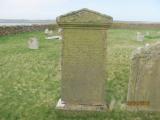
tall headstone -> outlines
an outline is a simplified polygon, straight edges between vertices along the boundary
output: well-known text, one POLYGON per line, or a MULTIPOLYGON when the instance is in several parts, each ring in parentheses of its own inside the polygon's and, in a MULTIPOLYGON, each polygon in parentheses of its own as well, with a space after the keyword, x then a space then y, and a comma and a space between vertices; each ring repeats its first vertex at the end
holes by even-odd
POLYGON ((131 71, 128 91, 127 102, 128 106, 128 110, 139 110, 156 111, 160 111, 160 43, 155 43, 157 44, 147 46, 147 47, 142 48, 135 51, 132 58, 131 71))
POLYGON ((57 22, 60 28, 62 28, 63 43, 62 52, 62 69, 61 92, 61 98, 57 105, 57 109, 70 110, 90 110, 97 111, 106 110, 107 106, 106 107, 105 94, 106 70, 106 51, 107 43, 106 45, 107 35, 107 30, 111 25, 112 21, 112 17, 105 15, 99 13, 91 10, 85 9, 80 10, 63 15, 57 18, 57 22))

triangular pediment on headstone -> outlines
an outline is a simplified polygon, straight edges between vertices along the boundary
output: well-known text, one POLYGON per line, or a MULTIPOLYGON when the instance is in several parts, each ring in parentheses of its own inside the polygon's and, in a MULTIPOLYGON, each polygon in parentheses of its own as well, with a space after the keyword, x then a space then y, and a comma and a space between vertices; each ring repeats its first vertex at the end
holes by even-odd
POLYGON ((99 25, 101 24, 102 25, 111 24, 113 20, 111 16, 110 18, 110 16, 99 13, 85 8, 86 9, 83 9, 76 11, 63 15, 61 15, 61 16, 57 18, 57 23, 60 24, 85 24, 92 25, 90 24, 99 25))

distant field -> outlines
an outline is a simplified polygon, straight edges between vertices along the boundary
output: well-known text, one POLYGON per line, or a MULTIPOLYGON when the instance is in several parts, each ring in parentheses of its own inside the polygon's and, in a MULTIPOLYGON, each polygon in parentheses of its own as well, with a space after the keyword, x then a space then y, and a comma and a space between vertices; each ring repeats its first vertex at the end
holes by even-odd
POLYGON ((108 81, 106 87, 107 94, 106 97, 106 101, 110 104, 111 101, 115 101, 114 110, 106 112, 106 116, 104 117, 98 115, 95 117, 88 117, 86 116, 82 118, 79 117, 69 118, 57 116, 54 108, 57 102, 60 97, 60 73, 61 45, 61 41, 57 40, 50 40, 48 41, 44 39, 45 37, 43 32, 39 32, 25 33, 15 35, 3 36, 0 37, 0 120, 100 120, 102 119, 109 120, 156 120, 160 119, 159 113, 132 112, 128 112, 121 109, 123 104, 126 102, 128 82, 129 78, 130 58, 133 51, 138 47, 143 46, 147 43, 151 44, 160 41, 160 38, 157 34, 158 30, 128 30, 116 29, 114 30, 109 30, 108 33, 108 81), (28 38, 33 36, 37 36, 40 40, 40 50, 31 50, 27 48, 27 42, 28 38), (144 32, 149 31, 151 35, 145 38, 144 42, 136 42, 136 31, 144 32))

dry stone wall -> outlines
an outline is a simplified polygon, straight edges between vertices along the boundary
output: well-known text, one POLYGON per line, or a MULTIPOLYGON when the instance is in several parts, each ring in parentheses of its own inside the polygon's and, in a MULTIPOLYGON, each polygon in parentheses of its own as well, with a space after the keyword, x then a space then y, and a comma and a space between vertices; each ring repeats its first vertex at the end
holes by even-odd
MULTIPOLYGON (((55 24, 50 24, 48 25, 40 25, 24 26, 0 26, 0 36, 5 35, 15 34, 25 32, 40 31, 42 31, 46 29, 50 29, 55 30, 53 29, 58 29, 58 26, 55 24)), ((160 24, 141 24, 143 23, 136 24, 126 23, 114 22, 111 27, 113 29, 160 29, 160 24)))
POLYGON ((160 29, 160 23, 136 23, 122 22, 114 22, 112 25, 112 29, 160 29))
POLYGON ((0 26, 0 36, 14 34, 26 32, 39 31, 43 31, 48 28, 49 29, 53 29, 51 30, 57 29, 57 25, 51 24, 47 25, 39 25, 25 26, 0 26))

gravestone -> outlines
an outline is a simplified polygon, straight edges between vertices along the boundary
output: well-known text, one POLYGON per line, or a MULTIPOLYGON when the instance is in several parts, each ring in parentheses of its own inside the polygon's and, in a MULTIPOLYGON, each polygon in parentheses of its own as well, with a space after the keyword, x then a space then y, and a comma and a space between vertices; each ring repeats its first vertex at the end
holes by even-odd
POLYGON ((63 43, 62 52, 62 69, 61 92, 61 98, 57 105, 57 109, 68 110, 80 110, 99 111, 107 109, 105 98, 105 93, 106 71, 106 51, 107 43, 106 45, 107 34, 107 30, 111 25, 112 21, 112 17, 105 15, 99 13, 91 10, 85 9, 80 10, 63 15, 57 18, 57 22, 60 28, 62 28, 63 43))
POLYGON ((127 98, 128 110, 137 110, 156 111, 160 111, 160 43, 155 43, 157 44, 146 46, 135 51, 132 58, 131 71, 128 89, 128 94, 127 98))
POLYGON ((28 41, 28 48, 33 49, 38 49, 39 47, 39 43, 37 38, 35 37, 31 37, 28 41))
POLYGON ((44 32, 45 34, 45 35, 49 37, 54 35, 52 30, 47 29, 46 28, 44 32))
MULTIPOLYGON (((60 35, 54 35, 53 31, 48 29, 44 29, 46 30, 44 32, 46 36, 45 39, 48 40, 53 40, 57 39, 62 40, 62 37, 60 35)), ((61 30, 60 32, 61 29, 59 29, 58 32, 58 34, 60 34, 61 30)))
POLYGON ((149 36, 150 34, 151 33, 147 31, 145 34, 145 36, 149 36))
POLYGON ((48 34, 49 30, 50 29, 45 29, 44 33, 47 34, 48 34))
POLYGON ((144 36, 141 32, 137 32, 137 41, 144 41, 144 36))

